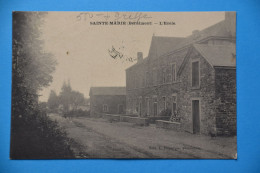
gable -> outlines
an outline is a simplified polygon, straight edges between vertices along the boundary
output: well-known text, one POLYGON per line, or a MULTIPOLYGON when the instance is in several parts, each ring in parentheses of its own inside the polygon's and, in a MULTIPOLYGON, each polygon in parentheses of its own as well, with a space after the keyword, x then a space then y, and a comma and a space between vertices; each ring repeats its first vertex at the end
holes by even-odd
POLYGON ((177 75, 180 75, 183 69, 187 63, 189 59, 192 52, 195 51, 199 53, 212 67, 232 67, 232 68, 236 67, 236 49, 235 45, 211 45, 197 44, 193 44, 189 49, 177 73, 177 75))
POLYGON ((195 49, 206 59, 211 66, 216 67, 216 66, 221 67, 236 67, 236 49, 234 45, 208 45, 194 44, 195 49))
POLYGON ((187 52, 184 58, 182 63, 179 68, 177 72, 177 76, 180 76, 181 73, 187 63, 189 59, 190 55, 192 52, 194 48, 192 46, 190 47, 189 47, 187 52))
POLYGON ((185 39, 186 38, 180 37, 167 37, 157 36, 153 36, 152 39, 149 51, 148 57, 151 58, 156 58, 168 53, 172 51, 173 51, 176 46, 177 45, 185 39))

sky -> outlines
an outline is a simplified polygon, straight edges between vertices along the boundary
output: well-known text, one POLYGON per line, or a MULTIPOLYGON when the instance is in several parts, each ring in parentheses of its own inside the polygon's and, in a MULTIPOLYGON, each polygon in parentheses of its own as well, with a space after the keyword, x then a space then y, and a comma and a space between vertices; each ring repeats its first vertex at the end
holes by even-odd
POLYGON ((142 52, 145 58, 148 54, 152 36, 185 37, 191 35, 193 30, 201 30, 218 22, 224 19, 224 12, 133 12, 121 12, 117 13, 113 12, 49 12, 45 17, 45 21, 41 28, 42 33, 41 38, 44 42, 44 51, 52 53, 58 64, 53 75, 53 81, 49 87, 43 89, 40 93, 40 101, 47 101, 50 91, 53 90, 58 94, 64 81, 70 81, 72 89, 83 93, 87 99, 89 96, 89 91, 90 87, 99 86, 125 86, 125 69, 136 63, 124 60, 128 57, 136 58, 138 52, 142 52), (112 22, 116 20, 122 22, 152 22, 152 25, 93 25, 93 22, 112 22), (110 56, 109 51, 113 47, 124 57, 121 59, 117 58, 115 59, 110 56), (159 25, 159 22, 170 22, 176 24, 170 25, 159 25))

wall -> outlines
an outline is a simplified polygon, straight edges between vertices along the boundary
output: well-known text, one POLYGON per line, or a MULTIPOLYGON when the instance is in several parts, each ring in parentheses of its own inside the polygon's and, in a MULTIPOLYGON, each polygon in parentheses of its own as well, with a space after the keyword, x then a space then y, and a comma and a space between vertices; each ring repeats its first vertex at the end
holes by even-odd
POLYGON ((132 114, 139 114, 140 109, 139 106, 140 100, 142 104, 141 116, 153 116, 153 99, 156 95, 158 104, 158 112, 157 116, 161 115, 161 113, 164 109, 164 105, 162 101, 162 97, 166 97, 167 107, 171 111, 172 98, 172 94, 176 93, 178 92, 179 84, 180 83, 178 80, 174 82, 172 81, 171 70, 171 64, 176 62, 176 74, 183 60, 187 53, 188 49, 183 49, 183 50, 165 55, 161 57, 155 58, 148 58, 144 59, 142 63, 138 63, 126 70, 126 93, 127 91, 126 100, 127 98, 126 112, 132 114), (150 109, 148 110, 146 105, 146 98, 149 98, 150 105, 150 109), (163 81, 163 73, 165 73, 165 84, 163 81))
POLYGON ((181 119, 182 128, 186 131, 193 133, 192 109, 192 99, 196 98, 200 100, 200 132, 206 134, 215 133, 216 129, 215 115, 215 73, 213 67, 194 49, 193 49, 187 62, 182 70, 180 77, 181 82, 180 87, 180 91, 178 95, 178 106, 179 112, 181 119), (195 89, 192 88, 191 83, 191 65, 193 59, 199 59, 200 69, 200 87, 195 89))
POLYGON ((90 96, 90 103, 91 115, 94 115, 94 112, 98 112, 103 113, 103 105, 106 104, 108 105, 108 112, 105 113, 118 114, 118 105, 123 105, 123 113, 121 114, 125 114, 126 100, 126 96, 101 96, 97 95, 99 96, 90 96))
POLYGON ((217 115, 216 119, 217 127, 217 133, 221 135, 236 135, 236 69, 219 68, 215 68, 216 72, 216 100, 218 101, 218 105, 216 109, 217 115))

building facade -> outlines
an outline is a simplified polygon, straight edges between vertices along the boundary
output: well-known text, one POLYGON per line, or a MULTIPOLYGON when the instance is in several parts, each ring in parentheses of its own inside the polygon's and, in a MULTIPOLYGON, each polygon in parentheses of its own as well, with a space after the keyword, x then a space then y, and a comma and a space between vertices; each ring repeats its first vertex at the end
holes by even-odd
POLYGON ((105 113, 110 114, 125 114, 126 102, 126 88, 124 87, 91 87, 90 90, 89 94, 90 98, 90 112, 91 116, 95 116, 95 114, 105 113))
POLYGON ((137 63, 126 70, 126 113, 131 114, 136 114, 142 117, 153 116, 169 116, 169 120, 179 121, 183 130, 193 133, 213 134, 222 135, 236 135, 236 35, 235 24, 236 22, 235 13, 227 12, 224 20, 201 31, 194 31, 192 35, 186 38, 172 37, 163 37, 153 36, 148 56, 143 59, 142 54, 138 53, 137 63))

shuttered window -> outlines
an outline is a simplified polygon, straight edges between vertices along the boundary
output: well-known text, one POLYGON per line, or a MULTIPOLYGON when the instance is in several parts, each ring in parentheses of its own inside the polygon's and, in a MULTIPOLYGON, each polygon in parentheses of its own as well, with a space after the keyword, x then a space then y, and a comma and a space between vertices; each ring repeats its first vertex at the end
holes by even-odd
POLYGON ((194 61, 196 62, 192 62, 192 87, 199 87, 199 77, 200 79, 199 74, 199 61, 194 61))
POLYGON ((163 109, 166 110, 166 97, 162 97, 163 101, 163 109))
POLYGON ((105 103, 103 106, 103 112, 108 112, 108 107, 105 103))
POLYGON ((172 72, 172 76, 171 74, 172 78, 172 82, 175 82, 176 80, 176 64, 172 64, 172 70, 171 68, 172 72))

